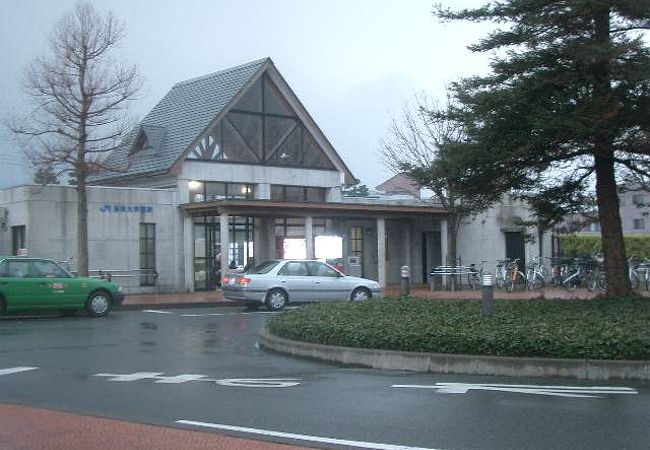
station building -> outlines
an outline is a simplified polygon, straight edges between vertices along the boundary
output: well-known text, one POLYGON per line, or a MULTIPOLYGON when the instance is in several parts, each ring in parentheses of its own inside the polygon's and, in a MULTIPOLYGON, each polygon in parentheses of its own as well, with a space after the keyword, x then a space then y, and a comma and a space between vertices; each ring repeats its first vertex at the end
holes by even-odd
MULTIPOLYGON (((92 178, 88 193, 89 269, 136 275, 117 280, 130 293, 188 292, 217 289, 223 271, 274 258, 323 258, 339 264, 345 272, 378 280, 382 285, 398 282, 400 266, 409 265, 413 283, 427 283, 430 268, 445 263, 447 257, 446 210, 433 200, 396 192, 366 197, 345 197, 340 189, 356 179, 271 61, 267 58, 176 84, 103 163, 113 170, 92 178)), ((74 186, 52 185, 29 185, 0 189, 0 254, 25 253, 73 263, 76 252, 76 191, 74 186)), ((465 225, 459 235, 459 254, 465 263, 509 257, 529 258, 546 254, 546 242, 542 233, 531 233, 521 225, 531 215, 525 206, 507 199, 465 225)))

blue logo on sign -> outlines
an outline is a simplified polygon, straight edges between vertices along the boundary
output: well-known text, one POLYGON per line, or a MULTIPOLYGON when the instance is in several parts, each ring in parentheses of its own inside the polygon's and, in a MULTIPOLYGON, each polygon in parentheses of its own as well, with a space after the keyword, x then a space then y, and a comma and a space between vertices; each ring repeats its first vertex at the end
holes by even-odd
POLYGON ((100 206, 99 211, 103 213, 153 213, 153 206, 145 205, 131 205, 109 204, 108 203, 100 206))

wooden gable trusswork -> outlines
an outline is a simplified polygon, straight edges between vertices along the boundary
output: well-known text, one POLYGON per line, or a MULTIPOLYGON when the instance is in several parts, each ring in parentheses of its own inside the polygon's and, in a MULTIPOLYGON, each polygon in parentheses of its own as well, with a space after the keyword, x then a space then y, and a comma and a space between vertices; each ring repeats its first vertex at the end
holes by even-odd
POLYGON ((267 74, 263 73, 233 107, 227 112, 223 118, 206 132, 200 139, 193 150, 187 156, 187 160, 222 161, 294 167, 336 170, 334 165, 267 74))

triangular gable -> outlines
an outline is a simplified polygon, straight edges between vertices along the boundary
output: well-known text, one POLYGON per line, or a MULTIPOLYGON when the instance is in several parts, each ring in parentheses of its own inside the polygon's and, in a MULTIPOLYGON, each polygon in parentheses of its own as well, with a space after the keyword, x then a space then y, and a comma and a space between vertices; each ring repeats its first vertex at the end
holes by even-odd
POLYGON ((231 103, 186 151, 185 158, 189 160, 222 161, 301 168, 336 170, 343 171, 348 179, 352 177, 350 172, 301 104, 286 84, 270 61, 254 78, 253 77, 231 103))

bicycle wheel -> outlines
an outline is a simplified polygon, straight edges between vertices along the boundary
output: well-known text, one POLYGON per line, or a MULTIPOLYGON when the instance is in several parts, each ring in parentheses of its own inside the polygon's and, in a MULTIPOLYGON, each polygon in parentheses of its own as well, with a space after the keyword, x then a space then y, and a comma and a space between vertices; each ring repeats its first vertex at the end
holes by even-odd
POLYGON ((538 275, 534 276, 533 276, 532 280, 528 283, 530 291, 531 290, 539 290, 543 289, 544 285, 544 280, 538 275))
POLYGON ((607 288, 607 279, 606 274, 605 272, 601 272, 598 278, 598 286, 600 290, 605 291, 607 288))
POLYGON ((578 285, 577 275, 576 278, 572 276, 564 281, 562 284, 567 290, 567 291, 572 292, 576 290, 578 285))
POLYGON ((587 278, 586 282, 586 286, 588 290, 588 291, 593 292, 598 288, 598 281, 599 275, 592 274, 587 278))

